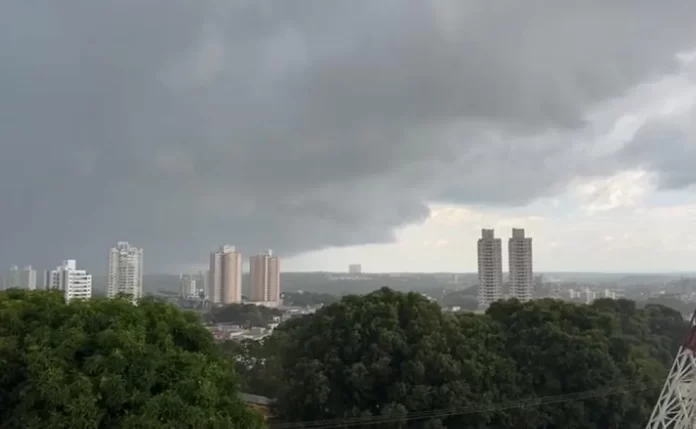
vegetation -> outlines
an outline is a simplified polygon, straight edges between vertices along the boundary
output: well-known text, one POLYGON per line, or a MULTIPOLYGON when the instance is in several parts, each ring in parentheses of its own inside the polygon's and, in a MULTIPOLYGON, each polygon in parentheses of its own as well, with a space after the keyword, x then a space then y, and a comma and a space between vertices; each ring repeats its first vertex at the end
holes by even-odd
POLYGON ((449 292, 439 300, 440 304, 444 307, 460 307, 461 310, 466 310, 470 311, 478 309, 478 300, 476 295, 477 287, 473 287, 465 290, 449 292), (474 293, 471 293, 472 289, 474 293))
POLYGON ((246 387, 254 393, 275 397, 275 413, 280 421, 301 421, 343 419, 343 424, 358 428, 361 422, 380 422, 379 427, 437 428, 441 427, 562 428, 643 428, 668 370, 668 365, 685 332, 686 325, 678 311, 652 305, 639 310, 631 300, 600 300, 587 307, 547 299, 524 304, 514 301, 494 303, 485 315, 447 313, 418 294, 401 294, 385 288, 365 296, 349 296, 308 316, 284 323, 263 344, 240 344, 234 353, 246 387), (538 402, 514 407, 499 405, 548 397, 557 398, 553 403, 538 402), (586 397, 557 401, 580 392, 591 392, 586 397), (438 414, 435 410, 456 410, 438 414))
POLYGON ((206 320, 211 323, 217 323, 234 324, 247 327, 266 327, 283 314, 280 310, 263 306, 259 306, 252 304, 231 304, 221 307, 213 308, 210 312, 206 314, 206 320))
POLYGON ((336 302, 340 300, 340 297, 326 293, 304 292, 285 292, 283 295, 283 303, 288 306, 307 307, 311 307, 323 305, 328 305, 336 302))
MULTIPOLYGON (((310 315, 289 320, 263 341, 226 342, 218 346, 196 316, 151 299, 143 299, 137 307, 122 299, 65 302, 56 292, 12 290, 0 293, 0 429, 9 428, 155 428, 263 428, 263 418, 239 401, 238 390, 274 398, 273 412, 286 428, 293 422, 328 420, 321 427, 383 427, 412 429, 463 428, 643 428, 673 356, 688 327, 679 312, 656 304, 638 308, 631 300, 599 300, 588 306, 545 299, 523 304, 513 300, 494 304, 484 315, 445 312, 418 293, 404 294, 385 288, 364 296, 348 296, 310 315)), ((262 325, 280 312, 247 304, 216 309, 211 315, 221 322, 262 325)))
POLYGON ((242 404, 236 393, 236 381, 232 365, 220 353, 210 334, 195 317, 166 304, 143 298, 137 307, 124 300, 100 300, 64 302, 61 294, 50 291, 11 290, 0 293, 0 428, 44 429, 119 428, 130 429, 215 428, 263 428, 262 417, 242 404))

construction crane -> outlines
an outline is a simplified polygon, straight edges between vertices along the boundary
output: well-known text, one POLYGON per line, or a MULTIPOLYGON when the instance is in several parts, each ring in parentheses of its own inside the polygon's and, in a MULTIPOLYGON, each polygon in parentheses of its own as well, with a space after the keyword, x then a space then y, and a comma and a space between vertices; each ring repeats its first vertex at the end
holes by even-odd
POLYGON ((646 429, 696 429, 696 310, 691 318, 689 332, 684 342, 680 348, 675 358, 669 374, 663 387, 659 398, 653 410, 646 429))

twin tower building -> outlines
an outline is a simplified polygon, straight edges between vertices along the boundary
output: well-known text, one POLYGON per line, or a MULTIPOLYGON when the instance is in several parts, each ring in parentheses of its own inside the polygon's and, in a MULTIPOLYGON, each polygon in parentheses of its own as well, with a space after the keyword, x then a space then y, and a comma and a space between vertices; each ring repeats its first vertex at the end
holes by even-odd
MULTIPOLYGON (((233 246, 225 245, 210 255, 208 296, 213 304, 230 304, 242 302, 242 254, 233 246)), ((280 259, 269 250, 250 258, 249 270, 250 284, 250 292, 249 301, 262 305, 272 307, 280 304, 280 259)))
MULTIPOLYGON (((495 237, 493 229, 482 229, 482 236, 478 241, 478 300, 479 308, 484 309, 494 302, 506 297, 503 292, 502 248, 501 239, 495 237)), ((509 287, 509 297, 525 302, 533 299, 534 294, 532 254, 532 239, 525 236, 525 230, 512 228, 512 236, 508 241, 509 287)))

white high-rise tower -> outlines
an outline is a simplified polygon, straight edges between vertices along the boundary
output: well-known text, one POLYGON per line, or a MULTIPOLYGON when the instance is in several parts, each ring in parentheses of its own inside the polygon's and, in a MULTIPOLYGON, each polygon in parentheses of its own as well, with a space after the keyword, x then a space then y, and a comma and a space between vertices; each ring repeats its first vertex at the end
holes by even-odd
POLYGON ((492 303, 501 299, 502 281, 502 258, 501 241, 499 238, 495 238, 493 229, 482 229, 482 236, 478 241, 478 298, 479 308, 485 309, 492 303))
POLYGON ((526 237, 524 229, 513 228, 511 237, 508 242, 510 294, 511 298, 517 298, 520 302, 525 302, 533 299, 534 291, 534 283, 532 261, 532 238, 526 237))
POLYGON ((111 298, 115 297, 119 294, 129 295, 135 303, 143 294, 142 290, 143 266, 143 250, 132 246, 127 242, 118 242, 116 247, 110 249, 108 269, 108 285, 107 296, 111 298))
POLYGON ((75 260, 65 260, 62 264, 50 273, 50 288, 63 291, 65 299, 68 302, 73 299, 90 299, 92 288, 92 276, 84 270, 77 270, 75 260))

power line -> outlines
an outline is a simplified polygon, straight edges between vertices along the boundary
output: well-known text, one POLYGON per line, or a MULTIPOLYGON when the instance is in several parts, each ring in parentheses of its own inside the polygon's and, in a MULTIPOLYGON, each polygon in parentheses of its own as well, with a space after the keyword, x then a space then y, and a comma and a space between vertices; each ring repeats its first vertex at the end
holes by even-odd
POLYGON ((442 409, 409 413, 399 416, 392 415, 378 416, 364 416, 295 422, 285 422, 270 425, 270 429, 292 429, 297 428, 320 429, 327 429, 355 425, 367 425, 393 423, 457 416, 485 412, 492 412, 515 408, 538 407, 542 405, 557 404, 613 395, 621 393, 629 393, 657 387, 657 386, 644 383, 635 383, 614 387, 609 387, 581 392, 509 401, 488 405, 482 405, 476 404, 461 408, 442 409))

